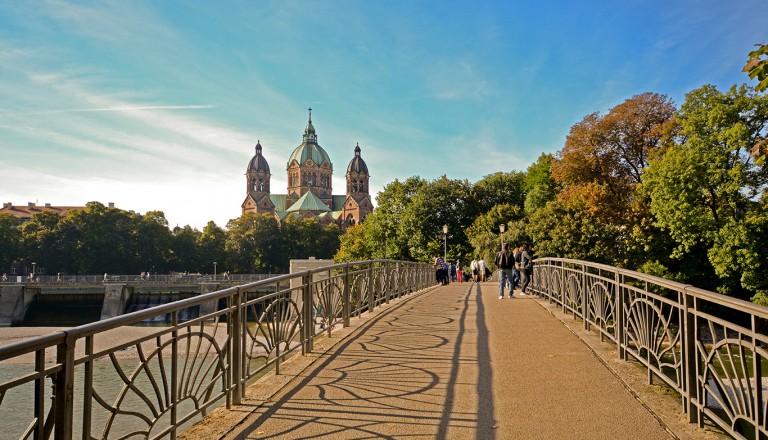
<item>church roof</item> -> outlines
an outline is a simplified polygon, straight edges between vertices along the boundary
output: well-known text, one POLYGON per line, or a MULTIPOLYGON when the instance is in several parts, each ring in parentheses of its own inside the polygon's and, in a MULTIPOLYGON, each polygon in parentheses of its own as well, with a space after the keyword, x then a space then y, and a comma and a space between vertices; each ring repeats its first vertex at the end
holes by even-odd
POLYGON ((312 192, 307 192, 302 196, 287 210, 288 212, 307 211, 321 211, 328 212, 332 210, 312 192))
POLYGON ((262 146, 260 145, 260 141, 257 141, 257 145, 255 147, 255 154, 249 163, 246 173, 253 171, 259 172, 260 171, 271 175, 268 164, 262 154, 262 146))
POLYGON ((295 160, 299 165, 303 165, 310 159, 319 166, 326 162, 332 169, 332 163, 328 154, 317 142, 317 136, 311 120, 311 108, 310 111, 309 120, 305 130, 302 144, 295 149, 288 160, 287 165, 288 166, 295 160))
POLYGON ((303 143, 294 150, 288 161, 289 166, 294 160, 301 166, 311 159, 316 165, 321 165, 326 161, 332 168, 332 163, 328 154, 321 146, 315 143, 303 143))
POLYGON ((350 172, 369 174, 367 166, 364 160, 362 159, 360 154, 361 150, 358 143, 354 150, 355 155, 349 164, 347 169, 347 173, 352 173, 350 172))
POLYGON ((347 196, 345 195, 333 195, 332 198, 332 210, 335 211, 341 211, 346 201, 347 196))

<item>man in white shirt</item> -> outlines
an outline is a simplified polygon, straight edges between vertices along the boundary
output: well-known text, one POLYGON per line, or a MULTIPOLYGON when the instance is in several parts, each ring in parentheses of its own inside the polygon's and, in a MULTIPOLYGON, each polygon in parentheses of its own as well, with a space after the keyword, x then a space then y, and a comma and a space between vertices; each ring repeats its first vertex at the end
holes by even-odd
POLYGON ((478 263, 477 258, 473 259, 470 265, 470 267, 472 274, 472 278, 473 282, 477 282, 479 278, 478 277, 479 274, 478 269, 478 263))
POLYGON ((477 267, 478 265, 478 277, 481 282, 485 282, 486 275, 485 271, 486 269, 486 265, 485 261, 481 258, 478 262, 477 267))

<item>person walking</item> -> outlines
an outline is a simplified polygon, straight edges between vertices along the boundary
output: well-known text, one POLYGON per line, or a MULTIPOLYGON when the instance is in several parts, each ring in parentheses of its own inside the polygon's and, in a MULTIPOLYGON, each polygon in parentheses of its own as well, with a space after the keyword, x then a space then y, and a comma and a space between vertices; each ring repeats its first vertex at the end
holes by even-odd
POLYGON ((470 265, 470 269, 472 274, 472 278, 473 282, 477 282, 479 274, 478 269, 478 262, 476 256, 472 261, 470 265))
POLYGON ((435 258, 434 262, 435 270, 435 278, 437 283, 440 284, 444 284, 443 279, 443 270, 444 262, 442 258, 438 255, 436 255, 435 258))
POLYGON ((519 247, 515 248, 513 253, 514 263, 512 271, 512 283, 513 287, 518 287, 520 283, 520 279, 521 259, 523 247, 519 247))
POLYGON ((457 258, 456 265, 457 282, 462 283, 463 281, 463 267, 461 264, 461 260, 457 258))
POLYGON ((499 299, 504 299, 505 284, 509 286, 509 298, 514 298, 514 288, 512 282, 512 271, 514 267, 514 260, 512 252, 511 253, 509 243, 505 243, 503 250, 497 253, 494 262, 499 269, 500 292, 499 299))
POLYGON ((521 292, 521 296, 526 296, 526 291, 531 279, 533 268, 533 258, 530 244, 525 244, 521 256, 521 277, 522 281, 521 292))
POLYGON ((478 261, 478 274, 480 281, 481 282, 485 282, 486 278, 486 264, 483 258, 481 257, 478 261))

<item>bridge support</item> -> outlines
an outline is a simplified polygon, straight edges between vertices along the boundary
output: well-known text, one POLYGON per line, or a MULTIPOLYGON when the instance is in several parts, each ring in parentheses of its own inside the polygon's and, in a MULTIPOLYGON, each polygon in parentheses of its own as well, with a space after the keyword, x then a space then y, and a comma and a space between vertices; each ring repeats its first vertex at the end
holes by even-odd
POLYGON ((105 293, 100 320, 111 318, 123 314, 130 298, 134 290, 133 286, 125 284, 107 284, 105 287, 105 293))
POLYGON ((6 327, 20 324, 24 319, 26 313, 29 306, 40 292, 40 288, 35 288, 24 285, 4 285, 0 291, 0 327, 6 327))

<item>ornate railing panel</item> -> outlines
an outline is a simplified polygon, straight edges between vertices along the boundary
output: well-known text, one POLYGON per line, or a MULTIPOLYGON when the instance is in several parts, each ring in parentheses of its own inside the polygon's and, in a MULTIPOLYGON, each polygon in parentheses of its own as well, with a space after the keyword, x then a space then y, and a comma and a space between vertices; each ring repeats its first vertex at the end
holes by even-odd
POLYGON ((171 438, 216 406, 240 403, 248 383, 272 367, 279 371, 281 361, 291 354, 311 352, 315 336, 349 325, 350 319, 404 294, 433 285, 431 265, 387 260, 375 260, 330 266, 294 274, 278 276, 147 309, 6 346, 0 348, 0 417, 3 421, 2 438, 36 439, 107 438, 171 438), (170 325, 159 327, 152 325, 166 318, 170 325))
POLYGON ((706 417, 736 438, 761 439, 768 437, 768 381, 764 378, 768 373, 768 308, 653 276, 605 265, 569 259, 544 258, 536 261, 531 287, 533 292, 559 306, 564 312, 582 320, 585 328, 599 332, 602 338, 616 343, 619 356, 626 360, 631 358, 645 367, 649 382, 657 378, 681 394, 683 407, 691 422, 702 426, 706 417))

